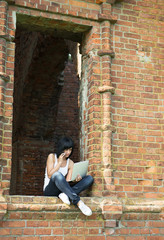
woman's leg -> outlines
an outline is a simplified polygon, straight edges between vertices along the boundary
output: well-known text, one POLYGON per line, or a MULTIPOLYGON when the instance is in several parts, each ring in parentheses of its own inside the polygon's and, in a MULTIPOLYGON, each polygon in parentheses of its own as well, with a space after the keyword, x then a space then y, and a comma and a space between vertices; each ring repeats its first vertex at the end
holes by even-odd
POLYGON ((57 196, 61 193, 61 192, 66 194, 72 201, 73 205, 77 205, 84 215, 89 216, 93 213, 92 212, 90 208, 88 207, 81 201, 79 196, 77 194, 86 189, 93 183, 93 179, 91 176, 87 176, 83 178, 80 182, 77 183, 74 187, 76 191, 73 190, 73 188, 71 188, 69 184, 61 173, 57 172, 53 174, 50 180, 50 182, 46 188, 44 192, 44 195, 49 196, 57 196), (56 195, 57 193, 58 195, 56 195))
MULTIPOLYGON (((80 181, 71 188, 77 193, 75 194, 78 194, 83 191, 90 187, 93 183, 93 177, 89 175, 84 177, 83 177, 81 181, 80 181)), ((77 204, 77 205, 84 215, 89 216, 93 215, 92 214, 92 210, 80 200, 77 204)))
POLYGON ((78 194, 87 189, 93 184, 93 180, 94 181, 92 176, 90 175, 88 175, 84 177, 83 176, 82 180, 81 180, 72 187, 72 190, 77 194, 78 194))
POLYGON ((49 182, 49 183, 46 187, 43 193, 44 193, 44 196, 58 196, 61 192, 57 187, 56 185, 52 180, 51 178, 49 182))
POLYGON ((66 180, 64 176, 59 172, 55 172, 52 176, 51 178, 52 182, 54 182, 58 189, 62 192, 66 194, 71 200, 74 205, 76 205, 80 200, 80 198, 75 191, 71 188, 69 184, 66 180))

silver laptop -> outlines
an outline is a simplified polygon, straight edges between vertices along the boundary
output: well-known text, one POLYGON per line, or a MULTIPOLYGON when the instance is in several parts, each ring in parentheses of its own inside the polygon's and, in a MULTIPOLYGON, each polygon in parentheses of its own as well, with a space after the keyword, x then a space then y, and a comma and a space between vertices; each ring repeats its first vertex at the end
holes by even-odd
POLYGON ((88 161, 83 161, 75 163, 74 164, 72 175, 71 181, 74 181, 76 178, 78 174, 82 177, 86 176, 88 169, 89 161, 87 160, 88 161))

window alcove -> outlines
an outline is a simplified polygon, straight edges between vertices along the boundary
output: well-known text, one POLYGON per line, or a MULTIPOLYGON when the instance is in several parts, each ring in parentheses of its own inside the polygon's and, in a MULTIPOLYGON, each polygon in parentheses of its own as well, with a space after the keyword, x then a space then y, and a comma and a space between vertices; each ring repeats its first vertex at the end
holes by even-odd
POLYGON ((13 110, 13 129, 12 170, 10 192, 11 195, 42 195, 43 184, 45 167, 48 154, 55 151, 56 144, 59 138, 64 135, 71 136, 75 143, 75 148, 71 159, 75 162, 79 161, 79 105, 78 101, 79 83, 78 65, 79 62, 77 57, 79 48, 79 43, 65 32, 56 31, 52 32, 47 32, 43 29, 39 30, 34 27, 30 26, 30 29, 18 23, 16 30, 15 45, 16 43, 15 62, 14 99, 13 110))

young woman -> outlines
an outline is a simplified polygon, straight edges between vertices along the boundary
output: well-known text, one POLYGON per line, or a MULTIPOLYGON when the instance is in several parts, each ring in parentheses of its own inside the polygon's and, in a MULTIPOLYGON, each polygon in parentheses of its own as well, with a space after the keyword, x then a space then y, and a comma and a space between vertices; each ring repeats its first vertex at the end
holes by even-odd
POLYGON ((90 208, 84 204, 84 203, 80 198, 78 194, 83 191, 85 190, 93 184, 93 180, 92 176, 88 175, 82 178, 80 175, 78 175, 73 186, 70 186, 69 181, 71 181, 71 178, 74 164, 72 160, 69 158, 73 152, 74 144, 71 138, 67 137, 64 137, 59 140, 57 147, 57 151, 55 155, 54 153, 49 154, 48 158, 47 159, 47 163, 45 173, 44 185, 43 190, 45 196, 57 196, 65 203, 69 205, 70 205, 70 201, 75 205, 77 205, 84 215, 88 216, 92 215, 92 212, 90 208))

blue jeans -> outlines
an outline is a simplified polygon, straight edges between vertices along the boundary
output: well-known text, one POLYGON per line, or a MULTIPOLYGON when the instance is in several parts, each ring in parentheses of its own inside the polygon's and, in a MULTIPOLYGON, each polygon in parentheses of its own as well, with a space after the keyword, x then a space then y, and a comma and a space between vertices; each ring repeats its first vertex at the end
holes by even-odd
POLYGON ((72 187, 70 185, 66 180, 64 176, 59 172, 55 172, 51 177, 49 184, 46 187, 44 191, 44 196, 57 196, 62 192, 66 194, 75 206, 80 201, 80 197, 77 195, 81 192, 85 190, 90 187, 93 183, 93 177, 89 175, 88 175, 84 177, 72 187))

